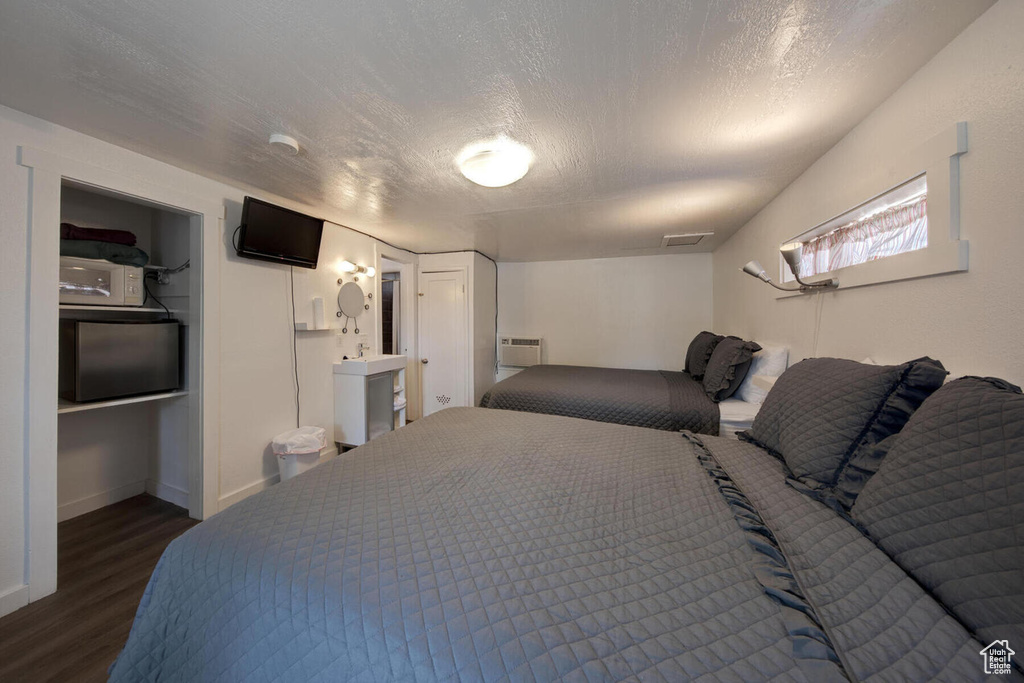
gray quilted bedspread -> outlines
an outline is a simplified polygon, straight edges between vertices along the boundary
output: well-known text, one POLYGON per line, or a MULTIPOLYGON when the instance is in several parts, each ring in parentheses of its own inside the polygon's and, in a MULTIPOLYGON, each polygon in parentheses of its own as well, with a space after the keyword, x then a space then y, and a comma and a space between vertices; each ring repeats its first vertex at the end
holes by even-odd
POLYGON ((152 574, 128 641, 111 672, 114 681, 160 681, 709 680, 981 680, 980 644, 871 543, 833 511, 783 484, 781 464, 753 445, 705 436, 703 444, 681 434, 510 411, 452 408, 418 421, 229 508, 172 541, 152 574))
POLYGON ((537 365, 525 369, 493 386, 480 401, 482 407, 575 417, 590 420, 673 431, 688 430, 696 433, 717 435, 719 427, 719 407, 705 393, 702 384, 682 372, 639 370, 553 365, 537 365))

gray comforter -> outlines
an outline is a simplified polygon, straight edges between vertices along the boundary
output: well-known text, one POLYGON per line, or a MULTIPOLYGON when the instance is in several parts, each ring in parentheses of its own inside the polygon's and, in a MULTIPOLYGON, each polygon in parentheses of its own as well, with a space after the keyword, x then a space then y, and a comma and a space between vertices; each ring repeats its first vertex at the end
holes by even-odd
POLYGON ((192 529, 170 545, 152 575, 128 641, 111 672, 114 681, 567 680, 703 680, 981 679, 980 644, 869 541, 832 510, 785 485, 780 463, 751 444, 544 415, 453 407, 417 422, 237 504, 192 529))
POLYGON ((673 431, 688 430, 696 433, 717 435, 719 427, 719 407, 706 394, 701 383, 682 372, 619 369, 560 365, 537 365, 525 369, 493 386, 480 401, 482 407, 575 417, 590 420, 673 431))

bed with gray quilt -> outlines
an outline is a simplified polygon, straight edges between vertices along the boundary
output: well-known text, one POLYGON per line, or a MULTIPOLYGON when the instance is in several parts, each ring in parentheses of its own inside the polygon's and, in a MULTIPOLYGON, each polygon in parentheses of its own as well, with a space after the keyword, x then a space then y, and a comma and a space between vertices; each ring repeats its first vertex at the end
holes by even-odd
POLYGON ((719 406, 706 393, 702 383, 682 372, 555 365, 537 365, 527 368, 493 386, 480 401, 480 407, 576 417, 583 419, 672 431, 688 430, 697 433, 717 435, 719 427, 719 406))
MULTIPOLYGON (((893 560, 900 550, 886 547, 887 500, 916 505, 916 492, 898 493, 903 477, 882 467, 860 494, 869 504, 859 526, 858 499, 851 512, 822 488, 810 492, 799 462, 786 463, 773 451, 789 447, 792 425, 776 405, 745 442, 513 411, 453 407, 413 423, 233 506, 172 541, 152 575, 125 648, 110 670, 114 681, 705 680, 709 681, 984 680, 982 650, 989 639, 1020 642, 1019 596, 1010 595, 998 617, 973 616, 972 581, 978 577, 989 600, 1020 577, 1020 536, 997 529, 1002 577, 987 574, 992 558, 976 558, 952 594, 969 600, 968 610, 939 601, 943 588, 893 560)), ((875 424, 879 411, 864 405, 871 416, 851 420, 833 413, 836 432, 855 434, 853 446, 875 448, 895 426, 875 424)), ((882 398, 889 418, 915 401, 904 394, 894 403, 892 385, 865 381, 862 390, 882 398)), ((1004 408, 984 431, 1024 438, 1004 408)), ((935 544, 949 525, 925 532, 925 558, 942 563, 935 544)), ((940 418, 925 415, 917 429, 931 439, 948 406, 938 406, 940 418)), ((997 462, 1020 462, 989 447, 984 471, 997 475, 997 462)), ((915 458, 916 448, 889 440, 893 459, 915 458)), ((990 518, 954 527, 984 536, 990 518)), ((838 441, 820 437, 815 456, 830 456, 838 441)), ((976 443, 966 427, 941 441, 976 443)), ((1018 503, 999 524, 1020 524, 1018 503)), ((939 492, 962 514, 953 488, 939 492)), ((1016 666, 998 680, 1024 680, 1016 666)), ((979 422, 968 409, 961 425, 979 422)), ((819 402, 834 411, 839 397, 819 402)), ((811 436, 833 433, 817 424, 811 436)), ((965 465, 953 458, 947 474, 965 465)))

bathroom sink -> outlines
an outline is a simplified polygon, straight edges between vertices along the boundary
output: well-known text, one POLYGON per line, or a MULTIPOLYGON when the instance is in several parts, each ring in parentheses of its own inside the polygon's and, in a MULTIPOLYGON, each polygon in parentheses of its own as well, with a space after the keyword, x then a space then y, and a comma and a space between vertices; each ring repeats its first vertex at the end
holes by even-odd
POLYGON ((403 369, 406 367, 407 360, 404 355, 387 355, 381 354, 343 360, 333 364, 333 373, 338 374, 361 375, 372 375, 384 372, 403 369))

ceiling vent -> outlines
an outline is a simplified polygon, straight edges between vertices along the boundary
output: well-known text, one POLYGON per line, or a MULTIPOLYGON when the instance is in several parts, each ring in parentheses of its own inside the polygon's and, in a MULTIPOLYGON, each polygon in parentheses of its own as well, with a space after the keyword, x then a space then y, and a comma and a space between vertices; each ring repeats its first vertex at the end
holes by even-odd
POLYGON ((705 232, 701 233, 693 233, 674 235, 665 235, 662 240, 661 247, 668 247, 691 246, 698 244, 704 237, 713 235, 713 232, 705 232))

